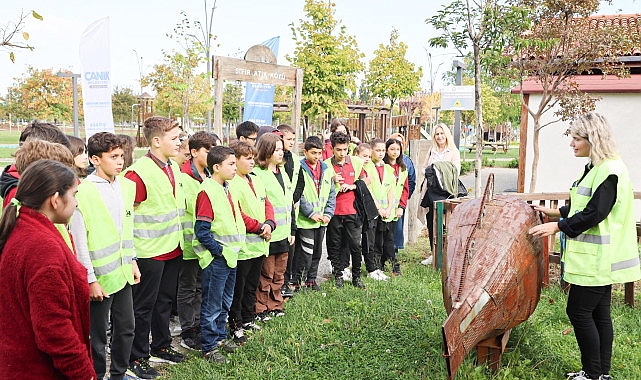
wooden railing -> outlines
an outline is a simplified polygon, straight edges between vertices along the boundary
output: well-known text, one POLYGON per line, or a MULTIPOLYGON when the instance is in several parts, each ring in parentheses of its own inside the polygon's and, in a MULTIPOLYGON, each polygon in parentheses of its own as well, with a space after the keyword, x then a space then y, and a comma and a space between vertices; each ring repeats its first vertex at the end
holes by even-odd
MULTIPOLYGON (((434 268, 442 268, 442 261, 444 256, 447 252, 447 227, 451 213, 458 205, 470 199, 466 197, 439 201, 435 202, 435 208, 433 224, 434 228, 433 233, 433 264, 434 268)), ((569 193, 508 193, 506 194, 518 197, 530 204, 552 208, 557 208, 566 204, 569 199, 569 193)), ((544 241, 544 248, 548 253, 545 259, 545 266, 548 267, 548 263, 561 264, 561 253, 555 250, 555 246, 557 234, 553 234, 544 241)), ((624 286, 624 299, 626 304, 634 307, 634 283, 626 283, 624 286)), ((637 235, 639 244, 641 244, 641 224, 637 222, 637 235)), ((547 270, 544 275, 543 284, 548 287, 549 281, 549 274, 547 270)), ((641 192, 634 192, 635 199, 641 199, 641 192)))

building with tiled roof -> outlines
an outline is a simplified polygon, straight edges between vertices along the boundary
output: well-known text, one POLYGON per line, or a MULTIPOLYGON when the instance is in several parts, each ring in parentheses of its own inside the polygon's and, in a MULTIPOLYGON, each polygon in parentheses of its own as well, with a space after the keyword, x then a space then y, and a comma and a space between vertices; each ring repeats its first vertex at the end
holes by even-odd
MULTIPOLYGON (((604 78, 599 72, 573 77, 581 90, 601 99, 597 101, 595 111, 605 115, 612 126, 621 156, 628 166, 635 191, 641 191, 641 170, 637 170, 641 149, 641 43, 637 43, 631 50, 616 53, 629 70, 630 76, 626 78, 618 78, 612 74, 604 78)), ((572 151, 569 147, 570 139, 563 134, 567 128, 567 123, 559 122, 540 129, 539 146, 540 152, 535 192, 554 192, 565 191, 582 171, 586 161, 575 158, 572 151)), ((532 141, 533 137, 533 120, 524 109, 521 118, 520 145, 520 162, 517 191, 523 192, 530 189, 531 170, 533 151, 532 141)), ((640 36, 636 41, 641 41, 641 14, 627 14, 625 15, 598 15, 590 17, 590 28, 597 28, 605 26, 625 27, 632 35, 640 36)), ((536 81, 530 80, 523 83, 523 91, 528 105, 536 107, 540 102, 543 89, 536 81)), ((556 118, 553 109, 542 115, 541 125, 545 125, 556 118)), ((641 205, 637 205, 637 215, 641 215, 641 205)), ((511 92, 520 93, 517 88, 511 92)))

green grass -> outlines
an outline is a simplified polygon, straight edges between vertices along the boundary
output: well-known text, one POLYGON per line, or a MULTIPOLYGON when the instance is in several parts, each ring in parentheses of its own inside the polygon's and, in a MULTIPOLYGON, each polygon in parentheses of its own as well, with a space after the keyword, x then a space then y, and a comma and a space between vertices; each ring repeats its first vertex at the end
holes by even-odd
MULTIPOLYGON (((367 290, 360 291, 347 284, 343 290, 334 289, 333 282, 322 283, 322 292, 301 292, 285 305, 286 316, 265 323, 262 330, 250 335, 247 343, 235 353, 228 355, 229 363, 225 365, 210 364, 201 359, 199 354, 191 354, 185 363, 161 369, 164 379, 442 379, 447 377, 445 361, 442 356, 441 325, 446 317, 442 300, 440 274, 419 264, 422 253, 419 247, 428 246, 423 239, 400 255, 404 275, 381 283, 365 278, 367 290)), ((487 367, 475 365, 475 354, 471 353, 459 369, 456 379, 562 379, 565 372, 580 369, 580 356, 573 332, 562 334, 571 326, 565 313, 566 296, 555 285, 544 291, 537 309, 530 319, 513 329, 500 370, 494 374, 487 367)), ((615 340, 611 374, 618 379, 640 379, 641 373, 638 364, 641 359, 641 341, 638 330, 641 323, 641 311, 624 306, 622 293, 615 293, 612 310, 615 330, 615 340)))

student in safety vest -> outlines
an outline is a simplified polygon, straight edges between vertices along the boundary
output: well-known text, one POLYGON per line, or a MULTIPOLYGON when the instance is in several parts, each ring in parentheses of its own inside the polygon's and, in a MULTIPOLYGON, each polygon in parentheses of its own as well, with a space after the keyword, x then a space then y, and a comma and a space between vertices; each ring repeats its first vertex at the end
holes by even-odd
POLYGON ((375 202, 379 214, 379 218, 369 221, 364 221, 362 237, 362 249, 368 277, 378 281, 385 281, 390 278, 383 272, 381 267, 382 247, 375 247, 377 225, 383 220, 389 220, 394 210, 394 175, 392 167, 384 163, 383 159, 385 155, 385 142, 380 139, 372 139, 369 144, 362 144, 357 147, 356 151, 361 153, 363 146, 370 147, 370 160, 364 164, 364 169, 367 174, 368 187, 375 202))
POLYGON ((244 248, 246 230, 238 201, 229 190, 228 181, 232 180, 236 173, 236 159, 231 147, 217 146, 210 149, 207 160, 212 177, 203 181, 196 201, 195 214, 195 239, 192 245, 202 269, 202 301, 200 318, 202 351, 206 360, 221 364, 227 361, 220 351, 232 352, 238 347, 227 338, 226 322, 233 298, 239 252, 244 248))
POLYGON ((184 238, 183 253, 184 262, 179 277, 177 295, 177 311, 181 326, 181 346, 193 350, 201 350, 200 341, 200 332, 201 278, 202 270, 192 247, 192 241, 194 237, 194 217, 196 198, 200 190, 200 184, 211 175, 207 166, 207 156, 210 149, 216 145, 217 138, 215 134, 199 130, 188 139, 188 147, 191 158, 182 164, 180 171, 186 203, 186 210, 182 220, 184 238))
POLYGON ((336 206, 334 214, 327 227, 326 243, 329 258, 331 262, 336 287, 343 288, 343 270, 348 267, 350 255, 352 262, 352 284, 357 288, 365 289, 361 279, 361 241, 362 223, 358 215, 354 204, 356 197, 355 191, 356 187, 355 181, 367 177, 362 168, 362 162, 359 158, 348 155, 350 137, 341 132, 334 132, 330 138, 333 149, 333 156, 323 162, 328 166, 328 175, 334 179, 336 194, 336 206), (348 249, 344 250, 344 243, 348 244, 348 249))
POLYGON ((91 136, 88 141, 88 153, 95 170, 79 186, 76 196, 78 207, 72 216, 71 231, 76 246, 78 259, 87 269, 90 292, 91 343, 94 368, 99 379, 104 377, 106 370, 106 359, 107 333, 110 315, 112 324, 110 378, 123 379, 127 370, 134 334, 134 318, 132 286, 140 282, 140 272, 137 265, 133 243, 133 201, 135 193, 135 185, 130 180, 118 177, 123 167, 124 157, 121 138, 109 132, 100 132, 91 136))
POLYGON ((283 142, 277 130, 273 133, 265 133, 258 139, 256 160, 257 166, 253 171, 256 176, 262 180, 266 187, 268 197, 274 209, 274 215, 276 227, 272 234, 269 246, 269 256, 264 259, 258 287, 256 293, 256 301, 255 312, 259 320, 270 320, 269 313, 273 316, 284 316, 283 306, 284 301, 280 290, 284 284, 284 274, 286 270, 289 248, 294 242, 295 222, 292 221, 292 186, 288 176, 283 169, 282 163, 283 159, 283 142))
POLYGON ((259 131, 259 127, 254 123, 250 121, 246 121, 236 126, 236 135, 238 140, 246 142, 253 146, 255 145, 259 131))
MULTIPOLYGON (((410 157, 405 154, 404 153, 406 146, 405 139, 403 135, 399 133, 393 133, 390 137, 390 139, 397 139, 401 144, 401 157, 406 166, 408 177, 408 200, 412 195, 416 187, 416 171, 413 163, 410 157)), ((404 249, 405 238, 404 231, 404 218, 405 212, 397 219, 396 228, 394 236, 394 244, 395 254, 397 255, 399 250, 404 249)))
POLYGON ((393 184, 394 190, 394 211, 387 217, 380 220, 377 227, 375 245, 379 250, 382 246, 381 269, 383 269, 386 261, 390 261, 392 268, 392 275, 396 276, 401 275, 400 266, 397 259, 397 254, 398 250, 394 248, 394 236, 398 219, 403 216, 407 203, 409 195, 408 176, 408 171, 405 163, 401 156, 402 146, 399 140, 394 139, 390 139, 385 143, 386 153, 383 161, 392 167, 394 176, 393 184))
POLYGON ((252 172, 254 165, 255 148, 246 142, 236 141, 229 145, 234 150, 237 164, 236 176, 229 183, 230 190, 238 200, 241 209, 247 232, 245 245, 239 253, 234 294, 228 321, 234 342, 241 343, 246 341, 245 332, 249 330, 260 330, 259 326, 254 323, 255 314, 256 292, 264 259, 269 252, 269 241, 275 228, 274 210, 268 197, 266 187, 262 180, 252 172))
POLYGON ((180 144, 178 123, 168 118, 155 116, 144 120, 143 132, 150 148, 147 154, 136 161, 125 173, 125 177, 133 181, 136 185, 134 227, 134 244, 141 273, 141 282, 133 288, 135 324, 135 334, 130 357, 130 369, 137 377, 154 378, 158 376, 158 372, 149 365, 149 360, 157 362, 176 363, 184 361, 184 356, 172 348, 169 322, 172 306, 176 296, 178 277, 183 261, 182 256, 183 236, 181 218, 185 211, 185 202, 179 168, 170 158, 177 155, 180 144), (152 337, 151 345, 149 341, 150 330, 152 337))
POLYGON ((552 209, 538 206, 534 208, 550 216, 564 218, 558 222, 550 222, 533 227, 528 232, 535 237, 544 237, 563 231, 567 237, 567 245, 562 259, 565 265, 564 280, 571 284, 566 311, 572 324, 581 354, 581 371, 569 373, 567 379, 584 380, 611 380, 610 374, 613 336, 613 330, 610 311, 612 284, 632 282, 641 279, 641 273, 637 241, 633 191, 627 168, 617 152, 611 129, 606 119, 598 113, 589 113, 580 117, 570 125, 568 132, 572 138, 570 145, 576 157, 586 157, 590 159, 583 173, 570 189, 570 203, 558 209, 552 209))
POLYGON ((321 161, 323 145, 322 141, 316 136, 311 136, 305 141, 304 150, 305 159, 300 160, 301 171, 304 175, 303 179, 305 183, 304 189, 297 212, 296 222, 297 226, 296 249, 293 265, 293 273, 292 280, 297 290, 302 286, 315 290, 320 290, 317 280, 317 275, 319 264, 322 254, 322 242, 324 238, 326 227, 334 214, 336 202, 336 192, 332 177, 329 173, 327 164, 321 161))
MULTIPOLYGON (((294 129, 290 126, 286 124, 281 124, 276 129, 282 133, 283 145, 283 166, 291 182, 293 191, 293 203, 296 204, 298 203, 304 190, 305 184, 303 173, 301 169, 300 158, 297 154, 298 148, 296 135, 294 129)), ((295 245, 291 245, 288 254, 288 259, 287 268, 285 274, 285 283, 281 290, 283 297, 292 297, 294 288, 292 281, 293 262, 295 255, 295 245)), ((292 220, 296 220, 296 206, 292 211, 292 220)))

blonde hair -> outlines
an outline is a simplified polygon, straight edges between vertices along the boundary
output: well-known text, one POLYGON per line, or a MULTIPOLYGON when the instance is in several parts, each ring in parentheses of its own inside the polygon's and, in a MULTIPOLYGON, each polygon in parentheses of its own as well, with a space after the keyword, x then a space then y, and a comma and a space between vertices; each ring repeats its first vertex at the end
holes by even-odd
POLYGON ((618 157, 618 153, 616 143, 613 138, 612 130, 606 118, 600 114, 591 112, 579 117, 571 123, 569 128, 566 133, 572 134, 585 138, 590 147, 589 157, 593 165, 598 165, 604 160, 618 157))
POLYGON ((446 147, 452 151, 458 150, 458 149, 455 144, 453 136, 449 128, 445 124, 441 123, 438 123, 434 128, 432 135, 432 139, 433 147, 437 146, 435 138, 436 134, 438 128, 441 128, 446 138, 446 147))

